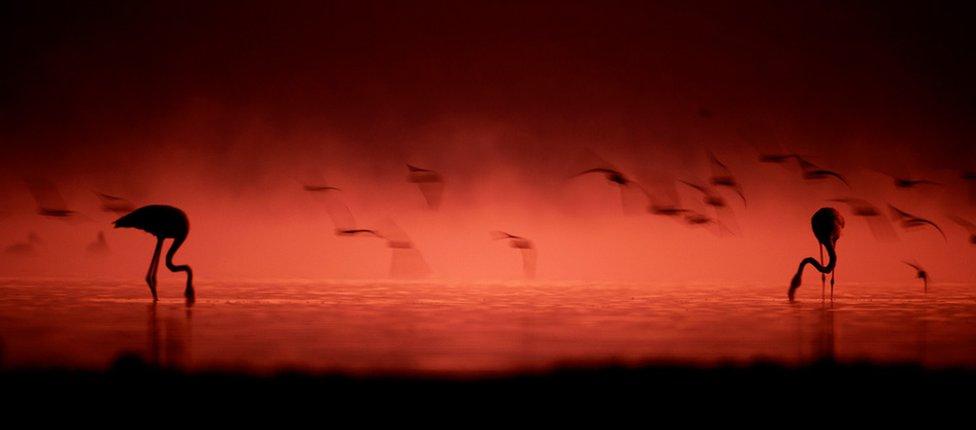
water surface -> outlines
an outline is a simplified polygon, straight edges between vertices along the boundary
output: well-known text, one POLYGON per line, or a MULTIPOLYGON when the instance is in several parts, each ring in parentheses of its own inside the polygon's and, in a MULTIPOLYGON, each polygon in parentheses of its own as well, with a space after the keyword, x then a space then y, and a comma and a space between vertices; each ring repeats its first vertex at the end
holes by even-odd
POLYGON ((188 309, 180 299, 181 285, 160 285, 162 301, 152 305, 145 285, 127 282, 28 281, 0 281, 0 359, 6 367, 63 365, 101 370, 122 353, 135 353, 154 363, 190 369, 220 369, 271 371, 286 368, 363 373, 447 372, 456 373, 540 370, 561 364, 661 361, 701 364, 762 359, 794 365, 829 357, 840 361, 911 362, 933 367, 952 366, 976 367, 976 285, 934 285, 924 294, 919 285, 840 285, 833 301, 820 299, 819 286, 804 285, 795 304, 785 301, 785 285, 684 285, 567 283, 327 282, 273 282, 199 283, 197 304, 188 309))

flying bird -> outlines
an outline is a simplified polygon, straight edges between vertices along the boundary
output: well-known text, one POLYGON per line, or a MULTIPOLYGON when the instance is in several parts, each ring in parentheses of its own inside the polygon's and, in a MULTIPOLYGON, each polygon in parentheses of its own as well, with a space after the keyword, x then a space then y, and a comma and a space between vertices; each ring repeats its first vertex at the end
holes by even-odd
POLYGON ((122 197, 110 195, 96 191, 95 194, 99 199, 101 204, 101 209, 106 212, 110 212, 120 214, 128 213, 135 209, 134 203, 122 197))
POLYGON ((422 255, 413 242, 401 228, 393 220, 386 219, 377 223, 376 236, 386 240, 387 247, 392 249, 390 272, 390 276, 400 278, 405 277, 409 278, 424 277, 430 274, 430 269, 422 255))
POLYGON ((916 277, 923 281, 923 288, 927 293, 927 285, 929 280, 929 276, 926 270, 925 270, 917 263, 907 261, 903 261, 903 263, 914 269, 916 272, 916 277))
POLYGON ((889 204, 889 209, 894 220, 900 223, 901 227, 907 230, 925 226, 930 226, 937 230, 942 237, 947 241, 947 237, 942 229, 935 223, 927 219, 916 216, 901 210, 894 206, 889 204))
POLYGON ((25 255, 33 254, 42 242, 38 235, 33 232, 29 232, 26 242, 16 242, 4 248, 4 253, 8 254, 25 255))
POLYGON ((784 164, 790 160, 793 159, 799 158, 799 156, 793 153, 760 153, 757 160, 761 163, 776 164, 784 164))
POLYGON ((440 206, 444 185, 444 181, 441 175, 435 171, 407 164, 408 171, 407 182, 418 184, 417 185, 425 199, 429 208, 436 209, 440 206))
POLYGON ((520 250, 523 261, 523 273, 528 278, 532 278, 535 276, 537 255, 536 249, 531 241, 523 237, 500 231, 493 231, 489 233, 494 240, 507 240, 510 247, 520 250))
POLYGON ((68 218, 78 213, 76 211, 69 209, 56 185, 50 181, 45 179, 35 178, 26 181, 30 193, 37 203, 37 213, 42 216, 58 218, 68 218))
POLYGON ((812 217, 811 224, 814 234, 822 249, 826 249, 829 260, 828 264, 825 266, 812 257, 807 257, 801 261, 797 270, 791 281, 787 296, 792 303, 795 293, 802 283, 802 275, 806 265, 811 265, 823 275, 831 274, 831 297, 833 297, 834 277, 834 270, 837 263, 836 244, 845 225, 845 220, 838 210, 830 207, 820 208, 812 217))
POLYGON ((681 180, 682 183, 694 189, 702 194, 702 202, 706 205, 712 207, 715 212, 717 218, 721 219, 723 224, 727 225, 738 231, 738 224, 735 219, 734 213, 726 201, 724 197, 719 194, 709 186, 693 182, 681 180))
POLYGON ((338 191, 342 191, 338 188, 333 186, 321 185, 314 185, 306 184, 302 186, 305 191, 314 192, 338 191))
POLYGON ((91 243, 87 245, 86 249, 88 253, 93 254, 106 254, 110 251, 105 237, 104 232, 99 231, 95 240, 91 243))
POLYGON ((836 171, 825 169, 801 157, 795 157, 802 172, 802 178, 806 180, 822 180, 830 178, 835 178, 849 188, 852 188, 845 177, 836 171))
POLYGON ((193 273, 189 265, 174 265, 173 258, 179 248, 185 241, 189 232, 189 222, 187 216, 181 209, 166 205, 150 205, 141 207, 121 217, 114 222, 115 228, 134 228, 142 230, 155 236, 157 241, 146 277, 146 281, 149 286, 154 301, 158 300, 156 289, 157 282, 156 277, 161 250, 165 239, 173 239, 165 258, 166 267, 172 272, 185 272, 187 276, 184 295, 189 306, 195 301, 195 293, 192 285, 193 273))
POLYGON ((710 183, 715 186, 729 188, 738 194, 745 206, 747 204, 741 184, 736 179, 729 168, 716 157, 713 153, 709 152, 708 154, 712 170, 712 175, 710 179, 710 183))
POLYGON ((877 207, 865 200, 857 198, 840 198, 830 199, 829 201, 837 202, 846 204, 849 208, 853 216, 861 218, 865 220, 876 239, 883 240, 892 240, 896 238, 896 234, 890 223, 877 207))
POLYGON ((649 197, 647 192, 642 185, 627 175, 620 169, 604 159, 591 150, 586 149, 584 155, 586 167, 573 174, 570 178, 575 178, 587 175, 600 175, 609 183, 619 188, 623 211, 628 214, 641 214, 647 206, 649 197))
POLYGON ((954 222, 958 225, 964 228, 968 231, 969 235, 969 243, 976 245, 976 224, 970 221, 954 215, 947 216, 954 222))

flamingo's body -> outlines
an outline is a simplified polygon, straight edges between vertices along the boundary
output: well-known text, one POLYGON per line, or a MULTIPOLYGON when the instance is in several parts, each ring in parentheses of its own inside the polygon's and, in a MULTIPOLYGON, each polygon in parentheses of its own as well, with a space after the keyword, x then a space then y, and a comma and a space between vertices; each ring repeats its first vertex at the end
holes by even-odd
POLYGON ((114 223, 115 228, 137 228, 156 236, 157 242, 146 279, 154 300, 158 300, 156 289, 156 274, 158 270, 158 263, 164 239, 174 239, 167 252, 165 262, 167 268, 173 272, 186 272, 187 276, 186 287, 184 293, 188 304, 192 304, 195 298, 192 282, 193 274, 189 265, 174 265, 172 259, 176 252, 186 239, 189 231, 189 222, 185 212, 175 207, 164 205, 151 205, 141 207, 118 219, 114 223))
MULTIPOLYGON (((807 257, 800 262, 798 269, 792 279, 788 293, 789 300, 793 301, 796 291, 802 282, 802 274, 806 265, 811 265, 822 274, 833 273, 837 262, 837 257, 835 247, 845 223, 843 216, 835 208, 825 207, 818 210, 811 219, 811 223, 814 234, 821 246, 826 248, 829 260, 828 264, 824 266, 813 257, 807 257)), ((834 279, 831 275, 831 296, 833 291, 834 279)))

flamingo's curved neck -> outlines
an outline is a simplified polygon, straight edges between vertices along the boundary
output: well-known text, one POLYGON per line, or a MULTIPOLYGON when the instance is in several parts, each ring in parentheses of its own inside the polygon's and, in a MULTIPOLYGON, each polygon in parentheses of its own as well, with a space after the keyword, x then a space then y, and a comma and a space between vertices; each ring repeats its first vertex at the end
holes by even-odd
POLYGON ((192 286, 193 272, 189 265, 174 265, 172 259, 179 248, 185 240, 185 236, 175 238, 167 252, 165 262, 166 266, 170 271, 175 272, 181 271, 187 273, 187 287, 192 286))
POLYGON ((791 281, 789 293, 789 297, 792 302, 794 292, 800 285, 802 281, 802 275, 806 265, 810 265, 823 274, 831 273, 834 269, 836 265, 837 259, 835 247, 835 243, 832 241, 822 244, 827 251, 829 260, 827 265, 825 267, 813 257, 807 257, 801 261, 797 270, 791 281))

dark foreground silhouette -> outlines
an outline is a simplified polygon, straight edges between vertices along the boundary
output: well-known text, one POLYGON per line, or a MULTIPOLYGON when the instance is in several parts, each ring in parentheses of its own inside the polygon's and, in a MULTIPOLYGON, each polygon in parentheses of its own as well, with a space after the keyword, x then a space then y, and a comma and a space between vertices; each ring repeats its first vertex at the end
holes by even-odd
POLYGON ((63 403, 90 406, 101 412, 128 403, 153 410, 155 404, 196 405, 210 412, 223 405, 237 414, 256 412, 270 406, 304 409, 311 406, 317 416, 332 417, 346 406, 359 405, 378 412, 401 407, 430 418, 449 407, 480 411, 486 418, 518 408, 538 413, 540 408, 551 407, 558 409, 577 404, 584 411, 640 405, 640 416, 658 410, 663 402, 710 414, 715 407, 732 407, 756 419, 812 402, 831 400, 831 412, 838 408, 862 411, 873 402, 918 406, 931 403, 946 407, 954 402, 965 402, 976 385, 976 369, 927 369, 917 365, 821 362, 800 366, 787 366, 760 362, 747 365, 728 364, 709 367, 664 363, 629 366, 615 364, 564 366, 549 370, 517 374, 453 376, 437 375, 356 375, 286 371, 270 374, 255 374, 227 371, 185 372, 172 368, 155 367, 133 354, 120 357, 106 372, 60 369, 0 370, 0 383, 8 393, 17 393, 16 401, 28 403, 38 399, 45 409, 63 403), (245 405, 260 405, 259 410, 240 409, 245 405))

